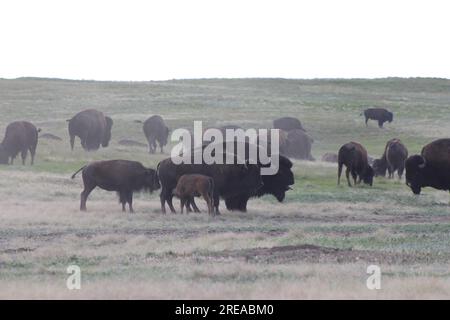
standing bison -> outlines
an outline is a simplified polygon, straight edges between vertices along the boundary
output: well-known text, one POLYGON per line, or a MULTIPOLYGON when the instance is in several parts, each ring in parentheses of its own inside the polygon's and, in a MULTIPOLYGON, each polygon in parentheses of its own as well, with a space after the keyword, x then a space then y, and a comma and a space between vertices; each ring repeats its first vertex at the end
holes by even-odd
POLYGON ((176 213, 172 203, 173 191, 177 184, 179 178, 185 174, 201 174, 213 178, 214 182, 213 201, 215 214, 219 214, 219 201, 220 197, 226 199, 244 192, 254 192, 260 188, 263 184, 261 177, 261 171, 258 165, 245 163, 245 164, 230 164, 216 164, 218 163, 208 164, 204 163, 198 164, 189 164, 185 163, 179 164, 175 164, 170 157, 159 162, 157 171, 161 184, 162 189, 160 195, 162 213, 166 212, 165 205, 166 201, 172 213, 176 213))
MULTIPOLYGON (((272 160, 273 162, 273 157, 278 157, 278 171, 272 175, 261 175, 261 177, 263 184, 261 188, 255 190, 242 188, 233 195, 227 196, 225 199, 225 203, 228 210, 246 212, 247 210, 247 204, 250 199, 256 197, 261 197, 265 195, 272 195, 281 203, 285 198, 286 192, 291 189, 291 185, 295 184, 292 168, 293 164, 287 157, 277 154, 271 154, 272 160)), ((269 167, 273 164, 268 162, 264 164, 260 161, 258 148, 265 148, 264 143, 259 145, 253 145, 247 142, 244 143, 245 155, 245 160, 251 160, 251 163, 256 163, 261 169, 269 167), (257 149, 257 158, 255 159, 251 158, 250 153, 250 147, 257 149)), ((233 150, 229 150, 226 143, 223 144, 222 149, 224 151, 223 158, 224 163, 226 160, 226 154, 236 153, 238 149, 238 144, 243 142, 234 141, 234 145, 233 150)), ((196 212, 197 209, 194 201, 192 201, 193 208, 196 212)))
POLYGON ((21 153, 22 163, 24 165, 29 150, 31 157, 31 165, 33 165, 38 141, 38 132, 41 131, 29 122, 23 121, 18 121, 12 123, 7 126, 4 138, 0 146, 0 164, 13 164, 14 160, 19 153, 21 153))
POLYGON ((438 139, 423 147, 420 155, 414 155, 408 158, 405 163, 406 173, 406 183, 411 189, 414 194, 420 194, 423 187, 432 187, 439 190, 450 190, 450 139, 438 139))
POLYGON ((302 126, 301 122, 296 118, 292 117, 283 117, 273 121, 273 125, 274 129, 280 129, 285 131, 289 131, 298 129, 301 130, 306 131, 302 126))
POLYGON ((156 142, 158 142, 160 148, 160 152, 163 153, 163 147, 167 144, 169 132, 169 128, 166 125, 162 117, 158 115, 154 115, 149 118, 144 122, 143 127, 143 132, 147 139, 149 147, 149 153, 155 153, 157 145, 156 142))
POLYGON ((355 185, 363 180, 365 184, 372 186, 374 173, 372 168, 368 162, 366 149, 360 144, 355 142, 349 142, 341 147, 338 153, 338 186, 340 183, 340 179, 343 165, 347 166, 346 167, 346 177, 349 187, 352 186, 350 182, 349 174, 351 173, 355 185))
POLYGON ((108 191, 116 191, 119 196, 119 200, 122 205, 122 211, 125 211, 126 202, 128 203, 130 212, 134 212, 132 204, 133 196, 133 192, 145 190, 152 192, 159 189, 160 185, 155 170, 146 168, 139 162, 123 160, 111 160, 107 161, 101 161, 95 162, 83 167, 73 174, 71 178, 74 179, 81 170, 84 185, 84 189, 81 194, 80 211, 86 211, 86 202, 89 195, 97 186, 108 191))
POLYGON ((285 154, 290 157, 297 159, 301 159, 305 160, 314 161, 315 160, 311 153, 312 145, 314 141, 305 131, 299 129, 295 129, 288 132, 287 137, 287 143, 285 149, 285 154))
POLYGON ((108 147, 111 137, 111 131, 113 124, 112 118, 106 116, 101 112, 93 109, 89 109, 80 112, 71 119, 67 120, 70 139, 71 150, 73 151, 75 138, 77 136, 80 138, 83 149, 87 151, 99 150, 100 146, 104 147, 108 147))
POLYGON ((369 119, 378 121, 378 124, 379 128, 382 128, 384 123, 387 122, 391 123, 393 120, 393 113, 383 108, 369 108, 363 111, 363 113, 365 117, 365 122, 366 126, 368 125, 368 121, 369 119))
POLYGON ((398 139, 390 139, 385 146, 385 150, 381 158, 374 160, 373 165, 375 176, 385 176, 388 170, 388 177, 393 178, 395 170, 397 171, 399 179, 402 177, 405 166, 405 162, 408 156, 408 151, 405 145, 398 139))

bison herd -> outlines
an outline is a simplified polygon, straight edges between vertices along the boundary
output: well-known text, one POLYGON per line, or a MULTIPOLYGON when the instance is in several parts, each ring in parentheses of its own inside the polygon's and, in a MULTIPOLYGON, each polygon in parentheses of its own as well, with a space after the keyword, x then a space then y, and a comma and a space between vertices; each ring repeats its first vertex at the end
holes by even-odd
MULTIPOLYGON (((86 202, 90 193, 97 187, 117 193, 124 212, 128 203, 129 212, 133 212, 133 193, 140 191, 153 191, 160 189, 161 212, 166 213, 166 203, 172 213, 176 212, 172 202, 174 195, 180 199, 181 210, 200 212, 195 202, 195 197, 201 197, 205 200, 209 214, 219 214, 219 200, 224 199, 227 210, 246 211, 248 202, 251 198, 272 195, 280 202, 284 200, 286 193, 294 183, 293 164, 289 158, 294 158, 314 161, 310 150, 314 141, 297 118, 283 117, 273 121, 273 129, 279 129, 279 162, 278 171, 273 175, 263 175, 260 170, 269 164, 260 161, 252 162, 247 158, 232 164, 183 163, 179 164, 167 158, 159 162, 156 169, 147 168, 137 161, 117 160, 97 161, 84 166, 72 175, 72 180, 81 171, 84 187, 80 198, 80 210, 86 210, 86 202)), ((406 183, 415 194, 420 194, 422 187, 431 187, 442 190, 450 190, 450 139, 439 139, 425 146, 420 155, 408 156, 408 148, 398 139, 392 139, 387 142, 381 158, 371 161, 364 146, 356 142, 350 142, 342 145, 337 154, 327 153, 322 157, 322 161, 336 162, 338 166, 338 184, 340 184, 342 169, 346 167, 345 175, 348 185, 352 186, 350 175, 354 185, 363 182, 371 187, 375 176, 387 176, 392 179, 396 171, 400 180, 406 168, 406 183)), ((83 150, 94 151, 101 147, 108 147, 114 122, 111 118, 94 109, 89 109, 80 112, 67 121, 71 149, 74 150, 75 138, 79 137, 83 150)), ((0 164, 12 164, 19 152, 24 165, 28 152, 31 154, 31 165, 34 161, 40 130, 28 121, 16 121, 7 126, 4 138, 0 145, 0 164)), ((155 153, 159 146, 161 154, 168 142, 169 129, 160 115, 154 115, 143 122, 143 132, 147 140, 150 153, 155 153)), ((363 112, 366 125, 369 119, 378 121, 378 125, 382 129, 384 122, 393 122, 393 113, 383 108, 370 108, 363 112)), ((224 143, 222 156, 237 159, 236 152, 229 154, 224 143)), ((222 131, 240 128, 237 126, 230 125, 217 128, 222 131)), ((192 149, 190 156, 194 157, 198 149, 192 149)), ((250 142, 245 141, 246 151, 250 146, 250 142)), ((259 144, 255 148, 262 148, 259 144)))

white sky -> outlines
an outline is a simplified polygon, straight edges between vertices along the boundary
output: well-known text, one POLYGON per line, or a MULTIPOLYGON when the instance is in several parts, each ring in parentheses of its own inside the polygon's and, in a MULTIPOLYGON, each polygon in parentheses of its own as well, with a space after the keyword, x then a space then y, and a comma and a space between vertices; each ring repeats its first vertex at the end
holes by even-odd
POLYGON ((9 78, 28 76, 107 80, 158 80, 178 78, 247 77, 269 77, 302 78, 413 76, 450 78, 450 1, 426 0, 421 1, 385 0, 312 0, 308 1, 222 0, 107 0, 0 0, 0 77, 9 78))

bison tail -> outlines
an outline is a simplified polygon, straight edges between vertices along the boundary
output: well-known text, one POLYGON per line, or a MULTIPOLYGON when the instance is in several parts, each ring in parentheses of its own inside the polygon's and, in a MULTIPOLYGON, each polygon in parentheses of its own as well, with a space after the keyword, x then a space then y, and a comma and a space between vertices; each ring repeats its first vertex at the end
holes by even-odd
POLYGON ((79 172, 83 170, 86 166, 83 166, 83 167, 76 171, 71 177, 71 179, 74 179, 79 172))

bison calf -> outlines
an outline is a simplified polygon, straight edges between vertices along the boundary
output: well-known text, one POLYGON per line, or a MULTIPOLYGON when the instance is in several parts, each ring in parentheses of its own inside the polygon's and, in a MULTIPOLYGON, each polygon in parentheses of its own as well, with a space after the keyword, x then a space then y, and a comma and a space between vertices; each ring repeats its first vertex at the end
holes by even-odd
POLYGON ((122 205, 122 211, 125 211, 125 206, 128 202, 130 212, 134 212, 132 205, 133 195, 134 191, 139 191, 146 190, 152 192, 160 187, 159 181, 155 170, 146 168, 139 162, 123 160, 111 160, 107 161, 102 161, 94 162, 80 169, 71 176, 73 180, 78 172, 82 171, 84 189, 81 194, 80 211, 86 211, 86 202, 89 195, 97 186, 108 191, 116 191, 119 196, 119 200, 122 205))
POLYGON ((186 205, 187 211, 189 211, 189 205, 192 201, 194 197, 198 197, 202 196, 207 204, 209 214, 213 214, 213 198, 214 182, 213 178, 204 175, 198 174, 186 174, 181 176, 174 191, 175 196, 180 197, 181 213, 183 213, 183 209, 186 205))
POLYGON ((352 186, 350 182, 349 176, 350 172, 354 180, 355 185, 363 180, 368 185, 372 186, 373 180, 374 172, 372 168, 368 162, 368 158, 366 149, 360 144, 355 142, 351 142, 346 144, 341 147, 338 153, 338 186, 340 183, 340 179, 343 165, 347 166, 346 167, 346 176, 348 184, 350 187, 352 186))

